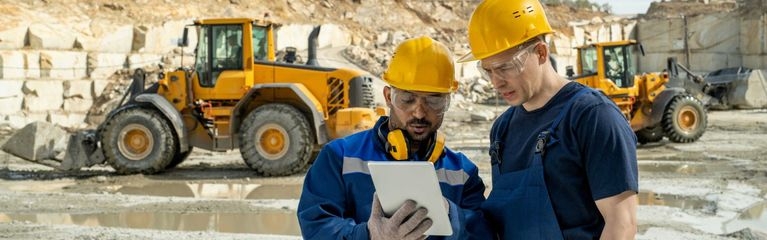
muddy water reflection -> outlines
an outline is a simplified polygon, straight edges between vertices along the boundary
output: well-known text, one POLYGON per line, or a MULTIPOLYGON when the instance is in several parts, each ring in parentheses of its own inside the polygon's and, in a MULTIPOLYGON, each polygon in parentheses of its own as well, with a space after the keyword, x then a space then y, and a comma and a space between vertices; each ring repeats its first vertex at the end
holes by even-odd
POLYGON ((715 202, 697 198, 691 197, 685 197, 673 195, 665 194, 659 194, 649 191, 640 191, 638 195, 640 205, 656 205, 672 207, 684 209, 707 210, 713 211, 716 206, 715 202))
POLYGON ((32 223, 51 224, 71 224, 76 225, 144 229, 192 231, 212 231, 232 233, 247 233, 289 235, 300 235, 299 229, 295 212, 287 211, 272 210, 255 213, 179 213, 145 212, 133 212, 89 214, 44 213, 36 214, 0 214, 0 222, 21 221, 27 221, 32 223))
POLYGON ((739 230, 745 228, 750 228, 767 234, 767 203, 762 203, 744 211, 740 215, 737 219, 730 222, 725 225, 725 231, 730 232, 739 230))
POLYGON ((231 199, 235 200, 248 199, 296 199, 300 197, 301 190, 301 185, 276 185, 242 184, 230 183, 224 184, 202 183, 153 183, 141 186, 124 186, 112 192, 122 194, 172 197, 188 197, 208 199, 231 199))

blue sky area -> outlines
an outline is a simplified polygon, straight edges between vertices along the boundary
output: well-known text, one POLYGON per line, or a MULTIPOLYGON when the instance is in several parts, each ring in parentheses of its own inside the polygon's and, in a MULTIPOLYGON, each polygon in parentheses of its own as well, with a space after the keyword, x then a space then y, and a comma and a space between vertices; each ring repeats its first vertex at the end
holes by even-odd
POLYGON ((591 0, 591 2, 601 4, 608 3, 612 8, 614 14, 634 14, 645 13, 653 0, 591 0))

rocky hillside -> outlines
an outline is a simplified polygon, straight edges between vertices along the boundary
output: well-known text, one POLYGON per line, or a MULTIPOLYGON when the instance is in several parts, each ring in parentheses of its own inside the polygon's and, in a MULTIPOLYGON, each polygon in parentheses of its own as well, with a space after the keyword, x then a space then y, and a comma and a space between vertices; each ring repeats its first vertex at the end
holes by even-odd
MULTIPOLYGON (((261 17, 267 14, 274 20, 289 24, 322 24, 333 23, 346 27, 354 39, 356 44, 366 48, 375 46, 376 40, 382 32, 401 32, 408 36, 429 35, 447 43, 457 51, 465 50, 465 28, 467 20, 479 0, 455 0, 447 1, 425 0, 259 0, 252 1, 234 0, 211 0, 203 1, 181 0, 114 0, 110 1, 90 0, 0 0, 0 31, 26 25, 31 23, 58 26, 69 26, 75 31, 90 35, 97 36, 115 27, 129 24, 136 25, 159 25, 167 21, 214 17, 261 17)), ((590 19, 595 16, 604 16, 604 13, 576 9, 562 5, 548 6, 550 18, 555 26, 561 32, 569 32, 567 22, 579 19, 590 19)))

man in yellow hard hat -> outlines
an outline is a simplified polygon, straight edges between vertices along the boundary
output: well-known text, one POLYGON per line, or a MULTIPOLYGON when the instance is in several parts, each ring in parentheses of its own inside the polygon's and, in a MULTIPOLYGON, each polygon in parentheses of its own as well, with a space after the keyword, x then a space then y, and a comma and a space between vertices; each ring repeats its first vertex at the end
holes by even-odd
POLYGON ((390 217, 386 217, 379 202, 367 165, 371 161, 431 161, 437 174, 452 228, 452 235, 448 237, 429 237, 429 239, 491 239, 490 231, 483 218, 480 206, 484 200, 484 184, 478 174, 478 169, 467 157, 444 146, 445 136, 438 132, 450 103, 451 94, 456 91, 458 85, 454 75, 454 65, 448 49, 442 44, 428 37, 420 37, 407 40, 398 45, 383 78, 389 85, 382 90, 386 103, 390 110, 390 116, 380 118, 373 128, 331 142, 324 146, 306 176, 297 212, 302 234, 305 239, 423 239, 426 231, 432 224, 423 208, 416 208, 416 202, 407 201, 390 217))
POLYGON ((626 119, 612 101, 598 92, 576 82, 571 82, 558 75, 549 62, 550 49, 544 40, 544 36, 553 32, 540 2, 536 0, 485 0, 478 5, 471 17, 468 28, 468 35, 471 52, 459 61, 479 60, 480 72, 511 107, 496 120, 491 130, 491 142, 492 190, 482 207, 489 222, 501 239, 632 239, 636 232, 636 217, 638 182, 636 155, 636 138, 626 119))

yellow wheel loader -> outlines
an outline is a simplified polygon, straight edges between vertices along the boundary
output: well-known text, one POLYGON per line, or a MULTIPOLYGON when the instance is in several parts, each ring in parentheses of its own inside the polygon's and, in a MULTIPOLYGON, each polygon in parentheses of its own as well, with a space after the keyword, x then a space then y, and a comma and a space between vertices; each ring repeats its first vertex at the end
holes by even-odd
POLYGON ((707 123, 707 116, 705 104, 710 98, 707 94, 708 86, 703 80, 676 62, 675 58, 668 58, 666 72, 637 74, 637 65, 636 60, 637 52, 644 54, 642 46, 634 41, 617 41, 591 44, 577 48, 578 56, 576 71, 573 71, 572 66, 567 66, 567 76, 571 79, 598 90, 614 101, 621 110, 635 132, 640 143, 658 142, 665 137, 674 142, 692 142, 697 140, 704 134, 707 123), (686 77, 680 77, 679 69, 686 71, 686 77))
POLYGON ((372 77, 360 71, 322 67, 316 65, 316 41, 320 27, 315 28, 309 36, 309 55, 306 65, 293 64, 291 60, 296 58, 294 47, 281 59, 275 59, 275 34, 279 24, 259 19, 235 18, 198 20, 186 27, 179 46, 188 46, 189 29, 195 27, 198 38, 193 67, 160 73, 158 82, 145 89, 146 74, 140 69, 135 71, 130 89, 117 108, 110 112, 98 128, 78 133, 71 137, 62 169, 75 169, 105 162, 112 166, 118 173, 156 173, 180 164, 195 147, 212 151, 224 151, 239 149, 246 164, 262 176, 280 176, 300 172, 309 165, 318 147, 333 139, 372 127, 381 112, 373 109, 372 77))

